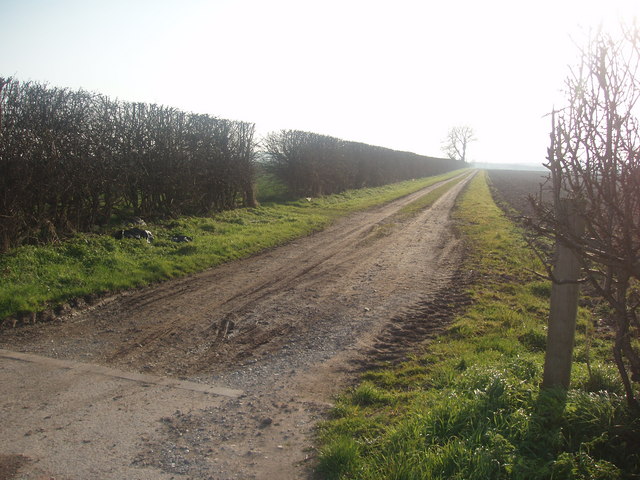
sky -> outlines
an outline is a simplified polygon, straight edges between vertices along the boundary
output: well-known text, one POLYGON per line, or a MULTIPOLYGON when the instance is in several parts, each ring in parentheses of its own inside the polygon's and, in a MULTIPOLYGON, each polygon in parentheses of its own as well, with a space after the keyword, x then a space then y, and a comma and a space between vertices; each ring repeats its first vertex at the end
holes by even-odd
POLYGON ((600 27, 615 30, 620 21, 629 22, 640 15, 640 0, 531 0, 527 1, 467 0, 321 0, 0 0, 0 75, 47 83, 55 87, 81 88, 124 100, 162 104, 188 111, 255 123, 259 135, 282 129, 298 129, 430 156, 443 156, 442 143, 451 127, 465 125, 474 129, 477 140, 470 146, 468 159, 479 162, 538 164, 544 161, 550 127, 549 111, 564 103, 563 86, 571 65, 575 65, 590 30, 600 27))

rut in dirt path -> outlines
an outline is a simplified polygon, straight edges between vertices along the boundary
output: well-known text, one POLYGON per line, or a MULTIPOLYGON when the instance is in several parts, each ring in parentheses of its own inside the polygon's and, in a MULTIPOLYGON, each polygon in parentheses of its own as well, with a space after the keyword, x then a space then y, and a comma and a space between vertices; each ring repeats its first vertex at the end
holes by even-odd
MULTIPOLYGON (((127 449, 108 442, 81 443, 92 435, 63 436, 65 430, 44 432, 41 437, 27 437, 13 428, 0 444, 0 452, 37 457, 44 448, 52 455, 68 456, 71 447, 100 478, 115 478, 109 458, 118 458, 119 476, 126 470, 130 479, 157 471, 158 478, 195 479, 307 479, 313 457, 312 428, 325 412, 334 394, 352 381, 359 370, 377 360, 395 361, 449 322, 452 310, 468 302, 459 286, 466 280, 459 268, 463 251, 461 240, 456 237, 450 215, 456 198, 470 177, 466 178, 428 209, 406 220, 395 215, 401 208, 440 185, 433 186, 389 204, 343 218, 324 231, 254 257, 146 289, 116 296, 60 323, 35 325, 3 332, 0 347, 54 357, 77 360, 145 374, 164 375, 243 390, 246 397, 237 399, 191 397, 190 404, 169 415, 157 416, 164 402, 158 393, 158 403, 148 414, 137 408, 135 417, 156 428, 140 435, 135 424, 119 424, 113 433, 101 427, 106 438, 130 438, 127 449), (130 447, 137 434, 140 440, 132 451, 130 447)), ((66 478, 82 478, 72 466, 64 466, 40 456, 39 468, 66 478)), ((92 397, 103 419, 122 412, 108 413, 112 402, 106 393, 92 397)), ((74 421, 75 410, 63 410, 64 424, 96 430, 90 418, 74 421)), ((41 393, 46 399, 61 394, 55 390, 41 393)), ((112 395, 117 406, 123 394, 112 395)))

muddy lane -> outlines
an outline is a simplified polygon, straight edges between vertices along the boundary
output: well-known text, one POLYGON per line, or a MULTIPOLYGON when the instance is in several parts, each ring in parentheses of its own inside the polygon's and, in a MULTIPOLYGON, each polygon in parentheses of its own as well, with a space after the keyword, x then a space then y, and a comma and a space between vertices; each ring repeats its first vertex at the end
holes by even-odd
MULTIPOLYGON (((34 471, 61 478, 85 478, 73 463, 53 460, 58 456, 86 458, 101 478, 145 477, 156 470, 159 478, 306 478, 314 454, 310 448, 312 426, 330 404, 332 394, 352 380, 360 365, 373 358, 397 360, 405 350, 430 335, 445 319, 437 305, 458 301, 452 295, 460 278, 461 242, 453 233, 450 211, 465 182, 458 183, 431 208, 404 221, 393 214, 437 185, 389 204, 339 220, 327 230, 257 256, 182 279, 109 298, 91 308, 58 322, 4 331, 0 337, 0 348, 109 368, 103 375, 90 369, 49 370, 68 379, 55 383, 69 385, 70 391, 47 382, 31 385, 28 399, 4 390, 0 421, 11 419, 9 432, 0 439, 0 456, 27 458, 15 478, 36 478, 34 471), (136 411, 135 422, 115 422, 109 431, 109 415, 118 416, 118 401, 104 401, 122 394, 96 393, 91 405, 98 405, 101 430, 108 439, 120 436, 129 440, 112 446, 110 455, 96 439, 90 416, 78 420, 78 407, 66 409, 50 399, 57 395, 66 398, 84 382, 96 383, 111 371, 144 374, 139 382, 119 376, 109 388, 152 388, 168 407, 141 408, 133 401, 126 407, 136 411), (188 385, 205 384, 243 391, 241 396, 182 390, 175 394, 170 382, 145 383, 144 378, 182 379, 188 385), (24 436, 34 425, 20 424, 20 409, 32 411, 40 404, 43 416, 55 417, 58 428, 24 436), (70 439, 64 424, 88 433, 70 439), (176 407, 175 398, 189 397, 183 408, 176 407)), ((1 377, 19 390, 21 369, 38 370, 40 364, 0 357, 1 377)), ((136 389, 131 398, 141 396, 136 389)))

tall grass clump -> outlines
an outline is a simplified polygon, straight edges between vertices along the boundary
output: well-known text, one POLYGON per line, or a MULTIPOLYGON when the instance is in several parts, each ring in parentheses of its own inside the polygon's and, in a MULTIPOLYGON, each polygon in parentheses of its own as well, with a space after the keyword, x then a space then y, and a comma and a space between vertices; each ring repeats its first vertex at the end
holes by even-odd
POLYGON ((640 422, 637 413, 628 409, 607 350, 589 327, 592 318, 586 308, 580 311, 572 388, 567 394, 553 390, 540 392, 550 289, 531 272, 540 268, 519 231, 493 202, 483 174, 476 175, 459 199, 455 216, 470 250, 465 267, 474 271, 475 281, 468 290, 474 302, 442 335, 423 347, 425 352, 412 360, 390 368, 380 368, 363 374, 363 384, 337 398, 332 419, 322 424, 318 430, 320 478, 347 479, 631 479, 640 477, 640 422), (348 461, 331 461, 343 445, 348 445, 348 461), (373 392, 385 402, 363 401, 362 389, 373 392))

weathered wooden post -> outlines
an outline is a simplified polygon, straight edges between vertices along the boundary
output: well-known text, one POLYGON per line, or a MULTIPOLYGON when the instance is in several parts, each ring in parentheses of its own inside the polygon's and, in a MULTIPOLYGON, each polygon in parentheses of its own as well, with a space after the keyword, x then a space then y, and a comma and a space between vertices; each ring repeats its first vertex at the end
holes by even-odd
MULTIPOLYGON (((578 281, 581 267, 577 256, 566 242, 558 238, 556 244, 556 255, 553 273, 553 281, 550 304, 550 315, 548 327, 546 352, 542 388, 561 387, 568 390, 570 380, 578 304, 579 286, 578 281)), ((566 225, 570 237, 579 238, 584 234, 584 220, 580 215, 578 202, 573 199, 561 198, 556 206, 559 223, 566 225)))

